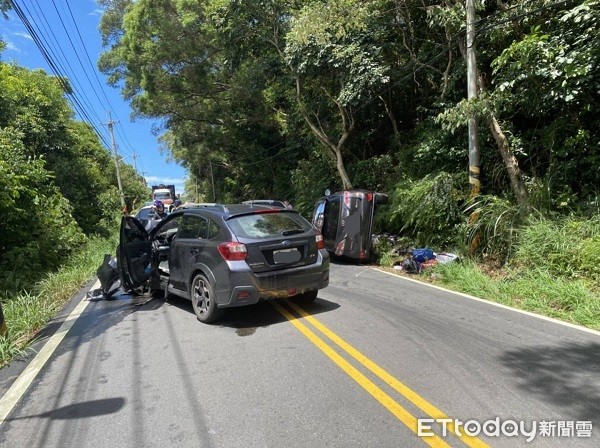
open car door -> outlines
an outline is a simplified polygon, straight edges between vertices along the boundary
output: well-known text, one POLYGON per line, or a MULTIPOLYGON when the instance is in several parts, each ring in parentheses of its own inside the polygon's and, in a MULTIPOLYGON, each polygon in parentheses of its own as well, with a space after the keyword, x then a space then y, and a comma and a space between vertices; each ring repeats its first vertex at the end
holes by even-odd
POLYGON ((142 225, 136 218, 129 216, 123 216, 121 221, 119 247, 118 250, 118 265, 123 284, 130 290, 140 287, 152 276, 152 248, 148 233, 142 225))

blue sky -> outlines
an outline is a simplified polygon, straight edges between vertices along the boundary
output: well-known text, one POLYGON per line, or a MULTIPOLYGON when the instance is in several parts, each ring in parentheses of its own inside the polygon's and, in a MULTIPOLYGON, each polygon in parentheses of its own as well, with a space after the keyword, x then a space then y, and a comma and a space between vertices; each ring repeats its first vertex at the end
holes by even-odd
MULTIPOLYGON (((77 114, 77 118, 91 123, 104 136, 104 140, 110 145, 110 137, 106 124, 109 119, 109 111, 114 122, 114 134, 119 155, 145 177, 149 185, 160 183, 175 184, 178 193, 183 192, 183 184, 186 173, 182 167, 168 160, 167 154, 161 154, 158 139, 152 132, 152 125, 160 125, 159 121, 141 119, 131 120, 131 109, 128 103, 121 98, 119 89, 107 85, 105 76, 97 70, 97 61, 102 49, 98 27, 102 12, 95 0, 15 0, 42 41, 47 52, 61 72, 69 78, 87 118, 77 114)), ((0 18, 0 33, 7 46, 0 56, 4 62, 14 61, 23 67, 44 69, 48 74, 54 74, 26 27, 15 12, 11 10, 8 21, 0 18)))

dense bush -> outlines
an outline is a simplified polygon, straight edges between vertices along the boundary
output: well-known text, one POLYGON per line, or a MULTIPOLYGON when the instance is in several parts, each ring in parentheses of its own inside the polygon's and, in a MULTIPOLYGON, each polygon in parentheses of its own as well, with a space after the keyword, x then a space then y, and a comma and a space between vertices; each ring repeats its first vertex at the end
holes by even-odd
POLYGON ((519 230, 527 219, 528 215, 523 208, 507 199, 489 195, 481 195, 465 208, 465 212, 468 216, 467 221, 464 227, 465 232, 464 237, 471 255, 482 255, 491 258, 501 264, 507 262, 513 252, 519 230))
MULTIPOLYGON (((65 97, 68 82, 49 76, 41 70, 29 70, 17 65, 0 62, 0 230, 1 234, 0 283, 5 291, 17 293, 24 288, 29 289, 34 281, 68 261, 72 253, 92 234, 107 234, 116 227, 115 218, 120 211, 114 163, 108 150, 102 146, 97 135, 89 125, 75 120, 74 113, 65 97)), ((133 170, 123 165, 124 188, 128 198, 145 196, 147 189, 133 170)))
POLYGON ((596 215, 590 218, 574 217, 559 218, 554 220, 540 217, 533 219, 519 231, 514 263, 526 269, 541 268, 556 276, 574 278, 587 278, 592 280, 596 285, 600 287, 600 215, 596 215))
POLYGON ((292 204, 304 217, 309 218, 312 214, 315 203, 317 199, 323 196, 326 189, 330 188, 332 192, 341 187, 340 186, 335 175, 335 169, 330 162, 321 152, 314 151, 309 158, 298 162, 298 167, 292 172, 291 179, 293 187, 293 198, 296 202, 292 204))
POLYGON ((460 237, 464 219, 463 211, 467 193, 460 186, 465 184, 463 175, 454 175, 443 172, 435 176, 431 175, 415 181, 409 180, 399 182, 396 187, 391 193, 388 206, 379 210, 378 222, 386 221, 388 226, 387 231, 400 234, 414 240, 417 244, 434 247, 438 249, 457 246, 463 244, 460 237))
POLYGON ((58 266, 65 256, 82 243, 85 238, 79 227, 70 214, 71 208, 54 183, 52 174, 46 170, 44 160, 27 156, 25 148, 20 139, 20 133, 10 128, 0 129, 0 214, 2 222, 2 240, 0 244, 2 255, 0 262, 0 281, 5 289, 16 290, 34 279, 38 273, 52 269, 58 266))

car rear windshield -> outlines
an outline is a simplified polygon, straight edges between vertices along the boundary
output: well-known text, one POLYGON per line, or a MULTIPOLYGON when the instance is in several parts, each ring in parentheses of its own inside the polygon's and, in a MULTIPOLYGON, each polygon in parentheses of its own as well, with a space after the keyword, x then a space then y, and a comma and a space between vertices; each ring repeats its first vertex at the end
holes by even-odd
POLYGON ((312 229, 311 224, 299 215, 295 213, 289 213, 285 212, 275 213, 258 213, 238 216, 227 221, 234 233, 238 236, 244 238, 262 239, 280 236, 289 236, 306 232, 312 229))

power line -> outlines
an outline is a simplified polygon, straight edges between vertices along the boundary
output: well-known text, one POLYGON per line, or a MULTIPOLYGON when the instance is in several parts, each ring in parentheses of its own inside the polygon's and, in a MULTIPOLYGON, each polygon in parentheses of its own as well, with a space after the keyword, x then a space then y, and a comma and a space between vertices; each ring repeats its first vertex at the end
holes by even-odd
MULTIPOLYGON (((45 30, 46 36, 40 27, 38 26, 39 33, 42 41, 47 49, 50 56, 53 57, 57 66, 61 71, 62 75, 68 78, 73 87, 71 95, 75 95, 78 99, 81 92, 81 98, 82 106, 87 106, 83 108, 94 116, 98 123, 101 119, 92 106, 90 101, 78 79, 75 75, 68 62, 65 54, 50 26, 46 17, 39 8, 37 3, 32 3, 32 7, 35 12, 41 26, 45 30), (58 52, 62 56, 62 60, 58 57, 49 41, 49 37, 53 39, 58 52), (70 76, 65 76, 64 73, 70 73, 70 76), (66 61, 66 69, 63 62, 66 61)), ((34 17, 25 4, 25 10, 29 13, 29 17, 34 17)))
POLYGON ((101 92, 103 95, 109 108, 114 112, 109 99, 104 90, 104 88, 101 83, 94 65, 91 60, 89 53, 85 45, 85 43, 82 37, 78 26, 74 17, 68 1, 64 1, 66 5, 75 28, 88 62, 91 68, 101 92))
MULTIPOLYGON (((37 1, 31 3, 31 11, 26 3, 21 6, 17 0, 11 0, 11 4, 17 16, 24 25, 41 54, 64 91, 66 99, 70 102, 73 108, 83 120, 87 122, 105 146, 110 147, 105 129, 97 126, 102 121, 81 83, 79 77, 75 74, 69 61, 65 54, 63 46, 58 41, 55 32, 48 22, 48 15, 41 11, 37 1), (36 20, 32 21, 35 16, 36 20)), ((62 15, 55 0, 52 1, 53 8, 69 43, 88 83, 89 89, 102 107, 117 115, 102 85, 74 16, 73 12, 67 1, 68 15, 61 3, 62 15), (77 34, 81 47, 77 48, 71 34, 77 34), (88 73, 90 68, 94 76, 96 85, 88 73), (79 56, 83 51, 87 64, 79 56), (63 19, 63 15, 70 17, 70 21, 63 19), (66 29, 68 23, 70 30, 66 29)), ((120 127, 114 127, 130 153, 138 157, 120 123, 120 127)))
MULTIPOLYGON (((65 1, 66 6, 73 25, 81 43, 82 48, 92 72, 94 74, 97 85, 104 98, 106 107, 116 116, 116 114, 100 80, 96 69, 91 59, 72 11, 68 1, 65 1)), ((115 128, 120 137, 124 142, 127 149, 130 154, 136 153, 135 152, 125 133, 121 130, 123 126, 120 121, 117 121, 118 127, 115 128)), ((102 101, 94 88, 92 88, 99 102, 103 102, 102 101)), ((80 60, 83 69, 85 70, 80 60)), ((88 81, 90 81, 88 76, 88 81)))
MULTIPOLYGON (((58 59, 51 49, 47 48, 48 44, 44 36, 40 37, 36 30, 23 10, 15 0, 10 0, 14 11, 26 28, 34 42, 40 51, 44 59, 57 79, 64 91, 68 100, 81 117, 85 119, 108 149, 108 144, 105 138, 94 124, 87 111, 78 98, 74 85, 68 85, 65 80, 67 78, 64 74, 64 68, 58 66, 61 64, 54 59, 58 59)), ((31 17, 31 13, 25 5, 25 8, 31 17)))

